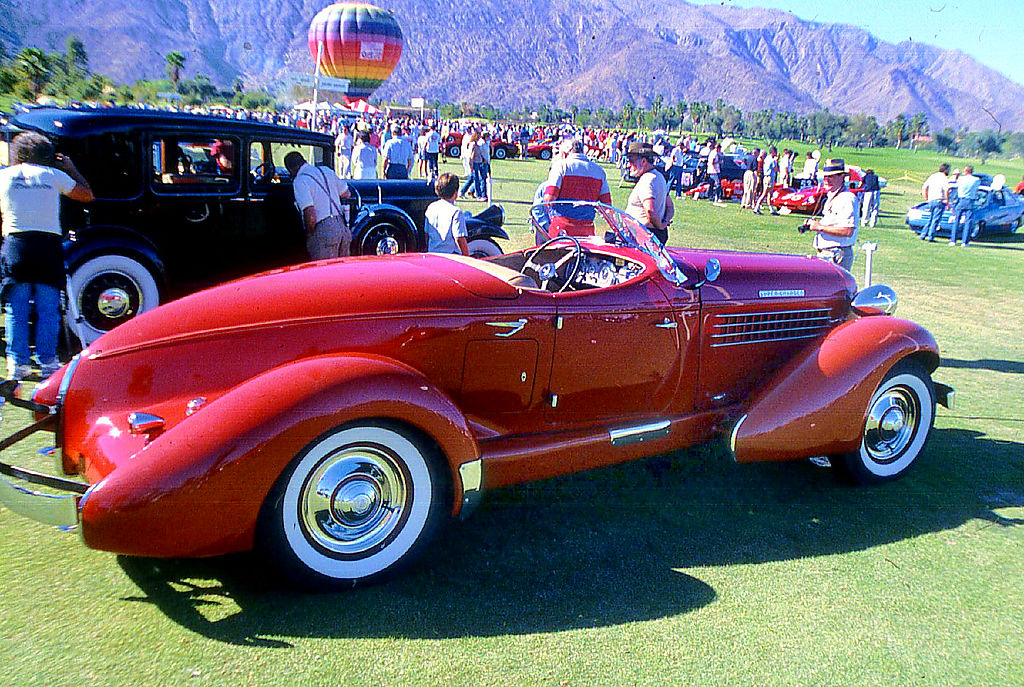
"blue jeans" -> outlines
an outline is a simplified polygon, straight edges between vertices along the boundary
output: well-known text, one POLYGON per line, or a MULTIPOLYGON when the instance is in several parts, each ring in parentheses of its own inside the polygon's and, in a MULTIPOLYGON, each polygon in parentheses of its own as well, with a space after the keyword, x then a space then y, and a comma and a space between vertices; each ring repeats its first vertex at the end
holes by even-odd
POLYGON ((681 188, 682 184, 681 179, 684 167, 681 165, 672 165, 668 171, 668 191, 669 193, 675 188, 677 198, 681 197, 681 188))
POLYGON ((973 222, 973 212, 974 206, 973 199, 959 199, 954 210, 950 239, 950 243, 956 243, 957 235, 962 217, 964 228, 963 226, 961 242, 964 246, 968 245, 970 241, 973 222))
POLYGON ((486 198, 486 181, 488 174, 489 165, 486 163, 473 163, 473 176, 475 183, 475 191, 477 198, 486 198))
MULTIPOLYGON (((928 208, 929 214, 925 224, 921 231, 920 235, 922 239, 930 241, 934 238, 936 232, 940 224, 945 208, 945 204, 943 200, 933 200, 928 202, 928 208)), ((955 240, 955 230, 950 237, 955 240)))
POLYGON ((29 321, 32 307, 30 301, 34 300, 37 317, 35 333, 35 353, 40 364, 55 361, 60 324, 60 289, 45 284, 17 283, 8 288, 4 305, 7 354, 19 365, 27 365, 31 363, 29 321))
POLYGON ((709 174, 709 180, 708 199, 712 201, 719 201, 721 194, 721 189, 720 174, 709 174))

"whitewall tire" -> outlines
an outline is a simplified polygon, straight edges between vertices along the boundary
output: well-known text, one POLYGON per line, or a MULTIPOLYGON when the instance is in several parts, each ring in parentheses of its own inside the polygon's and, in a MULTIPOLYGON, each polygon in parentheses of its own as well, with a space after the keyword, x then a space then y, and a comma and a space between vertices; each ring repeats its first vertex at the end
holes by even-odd
POLYGON ((86 345, 116 326, 158 306, 160 302, 160 294, 156 279, 149 269, 136 260, 123 255, 110 254, 91 258, 74 269, 69 278, 69 297, 73 302, 73 310, 69 314, 69 323, 86 345), (72 312, 78 315, 78 322, 70 322, 72 312))

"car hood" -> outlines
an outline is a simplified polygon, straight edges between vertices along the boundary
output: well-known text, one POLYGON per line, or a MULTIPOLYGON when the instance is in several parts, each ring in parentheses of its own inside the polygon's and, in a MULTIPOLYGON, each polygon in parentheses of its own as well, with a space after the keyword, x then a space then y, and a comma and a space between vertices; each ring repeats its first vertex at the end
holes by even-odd
POLYGON ((712 259, 717 260, 722 271, 715 281, 705 283, 701 288, 701 300, 706 303, 726 301, 765 302, 782 299, 804 299, 851 300, 856 291, 856 282, 851 274, 830 262, 807 256, 719 251, 686 250, 672 248, 670 254, 687 276, 707 274, 707 263, 712 259))
POLYGON ((490 302, 517 298, 521 292, 498 276, 487 263, 469 258, 429 254, 402 254, 391 256, 352 257, 288 267, 229 282, 171 302, 128 321, 100 338, 89 347, 91 355, 111 354, 144 345, 227 332, 232 330, 347 317, 360 317, 470 308, 490 302))

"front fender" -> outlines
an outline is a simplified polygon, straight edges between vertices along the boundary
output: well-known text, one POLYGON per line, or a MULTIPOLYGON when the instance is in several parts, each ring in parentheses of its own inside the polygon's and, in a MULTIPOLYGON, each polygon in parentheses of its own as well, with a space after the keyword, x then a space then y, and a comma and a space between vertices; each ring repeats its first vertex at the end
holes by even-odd
POLYGON ((252 548, 255 526, 263 501, 286 466, 310 441, 335 427, 362 419, 391 419, 410 425, 434 440, 447 460, 453 476, 454 494, 453 513, 458 513, 464 497, 457 475, 472 474, 481 452, 462 415, 447 396, 412 369, 386 358, 370 356, 328 356, 306 359, 277 368, 245 382, 155 438, 133 458, 94 486, 82 503, 82 534, 89 547, 134 555, 173 557, 215 555, 252 548))
POLYGON ((77 266, 98 255, 107 254, 125 255, 137 259, 152 271, 163 294, 166 284, 166 270, 157 247, 150 239, 133 229, 112 225, 92 225, 77 230, 63 242, 64 257, 69 270, 73 271, 77 266))
POLYGON ((886 372, 901 359, 910 356, 918 357, 930 373, 938 366, 939 356, 937 344, 930 333, 915 323, 893 317, 875 316, 851 320, 834 329, 819 343, 810 347, 781 369, 749 406, 747 412, 734 427, 730 444, 737 462, 777 461, 843 453, 856 450, 861 442, 864 421, 870 399, 886 372))

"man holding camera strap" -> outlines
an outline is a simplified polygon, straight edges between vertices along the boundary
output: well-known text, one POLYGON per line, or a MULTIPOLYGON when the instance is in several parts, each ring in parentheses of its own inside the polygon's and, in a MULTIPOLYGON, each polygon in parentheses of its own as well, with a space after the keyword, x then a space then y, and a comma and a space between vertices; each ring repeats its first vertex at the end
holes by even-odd
POLYGON ((820 220, 811 219, 799 228, 799 232, 813 231, 817 232, 813 244, 820 258, 829 260, 849 271, 852 267, 853 259, 853 247, 856 243, 860 216, 859 198, 845 186, 846 165, 843 159, 837 158, 827 160, 822 169, 823 183, 828 188, 820 220))

